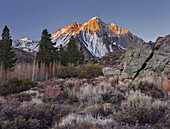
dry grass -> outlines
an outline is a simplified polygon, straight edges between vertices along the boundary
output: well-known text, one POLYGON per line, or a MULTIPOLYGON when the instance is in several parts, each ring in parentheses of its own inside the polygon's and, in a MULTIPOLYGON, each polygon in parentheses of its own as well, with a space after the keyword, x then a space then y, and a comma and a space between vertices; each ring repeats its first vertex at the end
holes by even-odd
POLYGON ((131 90, 129 94, 127 92, 126 96, 127 100, 126 105, 127 103, 128 107, 133 107, 137 108, 141 107, 150 108, 158 108, 156 109, 163 108, 167 108, 168 106, 168 102, 159 100, 152 100, 154 99, 150 96, 144 94, 139 91, 133 91, 131 90))
POLYGON ((99 116, 96 118, 93 117, 89 114, 88 114, 84 116, 73 114, 68 115, 67 117, 63 118, 60 124, 58 125, 61 126, 65 126, 71 124, 75 124, 88 123, 100 125, 106 125, 111 123, 114 121, 110 118, 102 118, 99 116))
MULTIPOLYGON (((22 63, 16 63, 14 67, 13 71, 7 71, 7 80, 12 79, 10 78, 14 78, 16 77, 20 79, 27 78, 33 80, 46 80, 56 76, 58 73, 59 69, 61 66, 55 63, 51 64, 50 65, 48 68, 45 68, 45 64, 41 64, 40 66, 36 63, 35 62, 31 64, 32 63, 24 63, 20 62, 22 63)), ((1 64, 0 69, 0 84, 2 84, 4 82, 5 78, 5 72, 1 64)))
POLYGON ((71 79, 70 79, 64 82, 64 86, 66 87, 70 87, 79 86, 80 82, 80 80, 78 79, 73 78, 71 79))
POLYGON ((75 81, 77 80, 72 81, 74 80, 69 80, 64 84, 68 87, 69 86, 72 88, 66 88, 68 92, 68 94, 70 98, 74 97, 74 98, 76 97, 77 98, 79 102, 81 102, 82 105, 87 104, 87 105, 94 104, 102 103, 103 102, 103 98, 102 96, 108 93, 113 92, 114 92, 115 89, 111 86, 110 82, 104 81, 103 81, 96 85, 95 86, 91 84, 80 82, 83 80, 75 81))

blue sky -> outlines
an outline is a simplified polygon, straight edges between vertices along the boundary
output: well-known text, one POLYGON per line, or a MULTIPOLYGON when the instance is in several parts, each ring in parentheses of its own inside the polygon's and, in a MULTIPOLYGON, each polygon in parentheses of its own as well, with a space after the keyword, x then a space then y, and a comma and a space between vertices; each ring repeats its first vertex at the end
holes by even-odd
POLYGON ((170 0, 0 0, 0 34, 6 24, 10 28, 12 38, 17 39, 28 37, 32 39, 36 39, 40 40, 42 30, 46 28, 51 34, 61 28, 74 22, 77 22, 81 24, 88 21, 91 17, 97 16, 106 23, 114 23, 117 25, 130 30, 134 34, 142 38, 146 41, 151 41, 149 40, 155 41, 158 36, 164 36, 170 33, 170 0))

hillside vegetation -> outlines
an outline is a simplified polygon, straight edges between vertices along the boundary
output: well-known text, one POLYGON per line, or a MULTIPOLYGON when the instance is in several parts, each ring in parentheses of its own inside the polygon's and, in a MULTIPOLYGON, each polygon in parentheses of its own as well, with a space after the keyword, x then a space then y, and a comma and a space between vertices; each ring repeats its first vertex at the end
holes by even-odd
MULTIPOLYGON (((57 67, 57 71, 53 71, 54 74, 48 74, 50 77, 40 81, 35 81, 28 79, 20 79, 16 78, 10 79, 7 83, 0 85, 0 129, 14 129, 12 128, 21 129, 113 129, 111 128, 120 129, 124 128, 131 129, 168 129, 170 126, 169 94, 170 88, 169 72, 170 66, 170 60, 169 56, 170 52, 170 35, 158 39, 156 43, 140 43, 132 45, 124 52, 108 54, 101 59, 89 60, 82 64, 78 65, 74 63, 63 66, 57 67), (109 72, 114 74, 107 75, 109 72), (103 67, 106 71, 104 72, 103 67)), ((37 72, 37 76, 42 75, 47 76, 47 74, 40 71, 41 66, 36 65, 35 69, 39 68, 37 72)))

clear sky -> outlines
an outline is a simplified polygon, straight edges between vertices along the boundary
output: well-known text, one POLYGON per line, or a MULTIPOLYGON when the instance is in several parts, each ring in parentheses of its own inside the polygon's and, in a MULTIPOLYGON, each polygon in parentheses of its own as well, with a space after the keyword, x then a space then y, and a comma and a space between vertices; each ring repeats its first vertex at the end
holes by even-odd
POLYGON ((2 35, 2 30, 6 24, 9 28, 13 39, 19 39, 27 37, 40 40, 42 30, 46 28, 51 34, 61 28, 74 22, 77 22, 81 24, 88 21, 91 17, 97 16, 106 23, 114 23, 117 25, 130 30, 134 34, 142 38, 146 41, 151 41, 149 40, 155 41, 158 36, 164 36, 170 33, 170 0, 0 0, 0 32, 2 35))

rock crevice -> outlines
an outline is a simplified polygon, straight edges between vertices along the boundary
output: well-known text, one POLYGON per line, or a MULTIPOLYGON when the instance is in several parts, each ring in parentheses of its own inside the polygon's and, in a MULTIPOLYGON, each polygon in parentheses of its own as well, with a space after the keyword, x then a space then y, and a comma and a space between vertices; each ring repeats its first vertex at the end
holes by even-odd
POLYGON ((149 56, 145 61, 142 66, 136 73, 136 74, 133 79, 134 81, 135 79, 143 69, 145 69, 146 66, 148 61, 151 60, 152 56, 153 58, 154 53, 154 49, 153 49, 149 56))
POLYGON ((149 43, 139 44, 135 44, 131 46, 127 49, 124 57, 121 63, 121 73, 120 77, 123 79, 130 79, 136 82, 137 81, 142 79, 147 80, 153 83, 154 83, 154 85, 161 89, 165 91, 169 91, 170 89, 170 79, 169 81, 170 75, 170 35, 167 35, 167 36, 160 38, 158 38, 155 44, 149 43))

